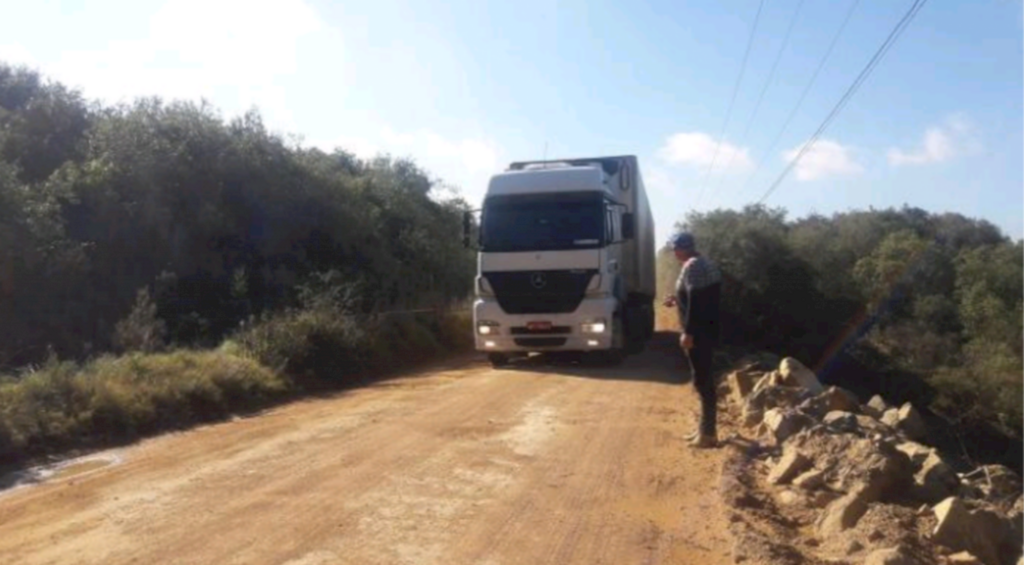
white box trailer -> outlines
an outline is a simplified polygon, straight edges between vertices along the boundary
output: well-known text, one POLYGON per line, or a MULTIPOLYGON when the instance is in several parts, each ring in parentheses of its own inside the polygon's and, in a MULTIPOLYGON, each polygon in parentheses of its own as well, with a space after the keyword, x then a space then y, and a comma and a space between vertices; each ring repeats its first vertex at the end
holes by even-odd
POLYGON ((613 360, 641 351, 654 332, 655 249, 653 220, 636 156, 617 156, 512 163, 507 170, 491 177, 481 210, 474 324, 476 349, 488 353, 492 364, 503 365, 513 355, 547 351, 594 352, 613 360))

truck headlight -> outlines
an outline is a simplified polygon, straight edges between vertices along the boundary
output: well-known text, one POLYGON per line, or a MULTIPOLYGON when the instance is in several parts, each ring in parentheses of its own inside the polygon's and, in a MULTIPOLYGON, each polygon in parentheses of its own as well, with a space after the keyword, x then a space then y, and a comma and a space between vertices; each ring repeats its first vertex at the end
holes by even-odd
POLYGON ((607 327, 605 319, 597 319, 584 322, 581 326, 581 332, 583 333, 600 334, 606 331, 607 327))
POLYGON ((479 321, 477 324, 477 328, 478 334, 483 335, 495 335, 499 333, 499 325, 497 322, 489 321, 479 321))

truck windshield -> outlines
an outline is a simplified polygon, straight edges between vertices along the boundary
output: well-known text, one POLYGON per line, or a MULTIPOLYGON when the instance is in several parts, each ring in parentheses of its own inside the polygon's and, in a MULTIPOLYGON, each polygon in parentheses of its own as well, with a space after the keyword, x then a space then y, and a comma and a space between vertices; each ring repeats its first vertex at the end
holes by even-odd
POLYGON ((591 192, 536 195, 512 195, 492 196, 485 201, 481 229, 481 247, 483 251, 498 252, 581 249, 596 248, 605 244, 605 208, 601 194, 591 192))

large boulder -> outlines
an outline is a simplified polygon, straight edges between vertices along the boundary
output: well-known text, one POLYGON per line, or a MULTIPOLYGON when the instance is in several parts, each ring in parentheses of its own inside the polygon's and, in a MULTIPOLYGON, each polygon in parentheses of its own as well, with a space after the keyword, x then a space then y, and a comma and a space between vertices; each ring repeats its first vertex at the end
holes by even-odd
POLYGON ((913 440, 920 441, 927 437, 928 431, 926 424, 920 414, 912 404, 907 402, 897 411, 896 423, 895 427, 902 432, 909 438, 913 440))
POLYGON ((770 372, 763 374, 761 378, 757 379, 752 392, 756 393, 768 388, 783 386, 781 374, 776 370, 770 372))
MULTIPOLYGON (((759 389, 756 385, 753 391, 746 399, 743 405, 742 416, 745 425, 749 427, 754 426, 761 422, 766 412, 774 408, 794 408, 798 406, 805 400, 810 397, 809 391, 800 388, 784 386, 769 385, 759 389)), ((771 378, 771 375, 766 375, 762 380, 771 378)))
POLYGON ((861 405, 857 403, 857 397, 850 391, 836 387, 828 387, 824 391, 817 395, 802 402, 799 407, 802 412, 820 420, 829 412, 838 410, 858 414, 861 405))
POLYGON ((863 408, 864 413, 876 419, 881 419, 884 413, 890 408, 881 396, 875 394, 863 408))
POLYGON ((801 411, 820 419, 830 412, 837 411, 847 412, 856 414, 860 412, 860 407, 854 394, 839 387, 830 386, 821 393, 801 403, 799 407, 801 411))
POLYGON ((898 546, 891 548, 885 548, 876 550, 869 554, 865 560, 863 565, 917 565, 918 561, 912 557, 910 553, 902 547, 898 546))
POLYGON ((913 483, 913 467, 908 457, 887 442, 878 442, 867 439, 858 439, 851 442, 848 449, 842 455, 835 468, 836 484, 842 490, 849 490, 862 483, 877 491, 878 498, 886 498, 904 494, 913 483))
POLYGON ((925 461, 935 450, 932 448, 913 441, 906 441, 898 444, 896 448, 907 455, 915 466, 918 470, 925 461))
POLYGON ((797 433, 814 425, 813 420, 809 417, 792 409, 778 408, 774 408, 765 412, 763 420, 769 431, 775 439, 777 444, 781 444, 797 433))
POLYGON ((877 500, 877 491, 866 484, 862 484, 853 489, 845 495, 829 503, 820 515, 815 524, 817 530, 820 536, 827 538, 841 533, 855 526, 862 516, 867 512, 869 504, 877 500))
POLYGON ((824 388, 813 372, 797 360, 788 356, 780 362, 779 370, 783 383, 789 386, 793 386, 805 388, 816 394, 821 393, 824 388))
POLYGON ((1019 557, 1020 549, 1020 540, 1013 538, 1013 531, 1008 521, 992 511, 986 509, 970 510, 963 501, 956 497, 951 497, 944 500, 932 509, 938 522, 931 537, 934 541, 955 551, 967 551, 974 555, 985 565, 1000 565, 1009 564, 1019 557))
POLYGON ((832 430, 837 431, 856 433, 860 431, 860 426, 855 414, 843 411, 835 410, 826 414, 823 419, 823 423, 832 430))
POLYGON ((834 386, 830 386, 816 397, 824 399, 829 411, 842 411, 856 414, 860 412, 860 406, 856 395, 848 390, 834 386))
POLYGON ((892 430, 873 417, 861 414, 857 414, 856 418, 859 428, 864 432, 878 434, 885 436, 892 434, 892 430))
POLYGON ((888 408, 882 415, 879 419, 881 423, 894 429, 897 429, 897 425, 899 421, 899 409, 895 408, 888 408))
POLYGON ((768 476, 769 483, 774 484, 785 484, 789 482, 800 473, 811 466, 811 461, 804 455, 794 448, 788 447, 784 449, 783 454, 778 463, 774 465, 768 476))
POLYGON ((915 475, 915 494, 922 500, 929 503, 936 503, 954 495, 958 491, 960 484, 959 478, 955 472, 941 457, 937 452, 932 451, 921 464, 920 468, 915 475))
POLYGON ((726 381, 729 389, 729 393, 734 402, 741 405, 747 397, 752 391, 759 374, 745 371, 734 371, 727 376, 726 381))

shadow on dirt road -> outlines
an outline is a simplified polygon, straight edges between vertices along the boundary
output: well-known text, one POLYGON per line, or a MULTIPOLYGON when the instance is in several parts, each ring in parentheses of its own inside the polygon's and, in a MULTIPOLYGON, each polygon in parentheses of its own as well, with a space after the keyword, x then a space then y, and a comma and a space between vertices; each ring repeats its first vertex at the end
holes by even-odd
POLYGON ((558 374, 574 377, 610 380, 641 381, 657 382, 673 384, 684 384, 690 382, 690 375, 688 363, 677 346, 678 332, 661 331, 655 333, 643 352, 629 356, 618 365, 610 366, 589 360, 585 356, 553 353, 534 355, 527 358, 515 359, 503 370, 522 371, 537 373, 558 374))

